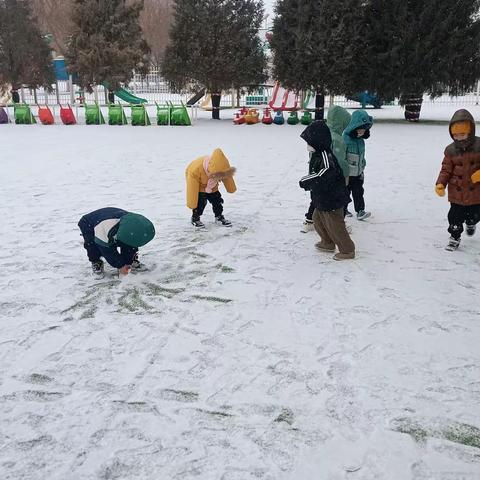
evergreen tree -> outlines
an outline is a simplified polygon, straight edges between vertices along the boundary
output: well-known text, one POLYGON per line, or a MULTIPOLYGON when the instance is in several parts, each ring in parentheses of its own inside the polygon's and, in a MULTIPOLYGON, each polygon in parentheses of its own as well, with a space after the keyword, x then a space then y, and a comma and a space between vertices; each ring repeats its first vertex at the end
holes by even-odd
POLYGON ((50 89, 55 80, 49 46, 45 39, 41 36, 38 26, 29 9, 29 2, 25 0, 0 0, 0 90, 4 91, 11 84, 14 101, 19 101, 16 91, 23 83, 33 88, 41 86, 50 89))
POLYGON ((274 55, 274 77, 286 87, 297 91, 311 89, 316 92, 316 106, 315 119, 323 118, 324 93, 337 94, 364 89, 365 77, 352 74, 356 67, 357 59, 365 47, 364 42, 365 34, 361 29, 362 0, 281 0, 277 3, 271 45, 274 55))
POLYGON ((369 0, 366 5, 364 21, 365 31, 369 32, 368 43, 362 62, 371 89, 385 98, 400 98, 400 102, 405 105, 405 115, 408 120, 418 120, 423 94, 427 93, 433 97, 446 93, 453 95, 460 94, 472 88, 480 77, 480 23, 478 15, 480 7, 480 0, 427 0, 423 1, 411 0, 369 0))
POLYGON ((146 74, 148 70, 148 46, 142 36, 142 32, 139 23, 139 16, 143 6, 143 1, 128 2, 125 0, 75 0, 74 11, 72 20, 74 25, 66 57, 70 71, 78 74, 80 85, 91 92, 93 85, 108 82, 110 90, 115 90, 121 85, 129 82, 133 75, 134 70, 140 73, 146 74))
POLYGON ((212 118, 219 118, 220 95, 222 90, 260 84, 265 81, 266 60, 258 33, 263 17, 263 4, 261 0, 174 0, 174 23, 170 33, 170 43, 166 50, 162 68, 163 74, 174 90, 181 90, 189 87, 192 91, 204 88, 212 94, 212 118))

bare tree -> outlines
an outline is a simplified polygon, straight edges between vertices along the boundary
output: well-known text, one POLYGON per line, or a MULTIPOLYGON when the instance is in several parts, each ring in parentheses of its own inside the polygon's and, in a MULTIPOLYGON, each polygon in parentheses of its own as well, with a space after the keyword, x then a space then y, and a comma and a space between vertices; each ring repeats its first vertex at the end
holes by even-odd
MULTIPOLYGON (((64 56, 67 49, 68 39, 72 31, 72 14, 73 0, 31 0, 32 10, 37 18, 42 33, 53 35, 53 47, 56 52, 64 56)), ((151 50, 151 60, 154 65, 159 65, 163 58, 165 49, 169 41, 169 32, 172 21, 172 11, 173 0, 144 0, 144 7, 140 16, 140 24, 145 38, 151 50)), ((132 3, 132 0, 128 0, 128 4, 132 3)))
POLYGON ((140 24, 145 38, 151 50, 151 60, 152 64, 158 66, 163 59, 165 50, 169 42, 169 32, 172 21, 173 11, 173 4, 172 0, 144 0, 144 8, 140 17, 140 24))
POLYGON ((68 39, 72 31, 72 23, 71 21, 73 0, 31 0, 32 10, 38 20, 39 26, 41 30, 44 34, 53 34, 53 42, 52 47, 59 54, 64 55, 66 51, 68 39))

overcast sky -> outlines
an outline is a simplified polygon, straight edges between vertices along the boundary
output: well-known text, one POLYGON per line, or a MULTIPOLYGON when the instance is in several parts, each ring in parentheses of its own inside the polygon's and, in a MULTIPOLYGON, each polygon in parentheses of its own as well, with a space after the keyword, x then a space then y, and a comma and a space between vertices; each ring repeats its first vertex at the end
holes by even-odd
POLYGON ((268 13, 269 15, 269 19, 272 18, 273 14, 273 7, 276 2, 276 0, 263 0, 264 2, 265 9, 265 13, 268 13))

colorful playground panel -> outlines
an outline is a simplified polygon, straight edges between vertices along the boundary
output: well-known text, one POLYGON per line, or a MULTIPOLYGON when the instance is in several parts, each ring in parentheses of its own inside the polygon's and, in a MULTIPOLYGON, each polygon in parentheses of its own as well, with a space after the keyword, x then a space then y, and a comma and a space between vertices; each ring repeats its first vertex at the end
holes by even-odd
POLYGON ((151 122, 144 104, 138 105, 131 105, 131 125, 136 126, 146 126, 151 125, 151 122))
POLYGON ((38 115, 40 122, 44 125, 52 125, 56 122, 54 122, 54 118, 52 112, 48 106, 43 107, 39 106, 38 107, 38 115))
POLYGON ((25 104, 14 104, 14 115, 16 124, 33 124, 37 123, 32 113, 29 105, 25 104))
POLYGON ((115 105, 117 104, 110 104, 108 108, 108 116, 109 120, 108 121, 109 125, 123 125, 127 124, 127 119, 125 113, 121 104, 115 105))
POLYGON ((84 105, 85 111, 85 120, 87 125, 96 125, 105 124, 104 118, 98 103, 94 102, 96 103, 90 105, 86 104, 84 105))

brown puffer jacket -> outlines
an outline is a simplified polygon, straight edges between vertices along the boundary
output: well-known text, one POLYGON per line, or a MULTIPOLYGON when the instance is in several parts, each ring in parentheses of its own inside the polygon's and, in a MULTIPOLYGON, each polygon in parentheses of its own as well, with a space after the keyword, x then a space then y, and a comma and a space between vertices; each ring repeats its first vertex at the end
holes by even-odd
POLYGON ((480 183, 474 184, 471 180, 471 175, 476 171, 480 169, 480 137, 475 137, 475 123, 472 115, 465 109, 456 111, 451 120, 449 128, 451 137, 451 128, 453 123, 461 121, 470 121, 472 128, 468 139, 462 142, 454 142, 447 146, 445 150, 441 170, 438 178, 436 184, 448 185, 448 202, 466 206, 480 204, 480 183))

